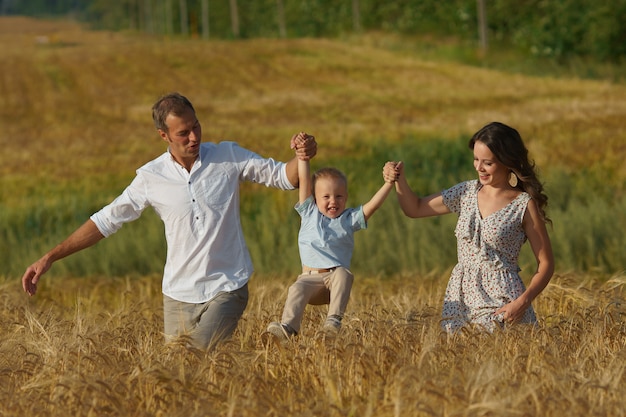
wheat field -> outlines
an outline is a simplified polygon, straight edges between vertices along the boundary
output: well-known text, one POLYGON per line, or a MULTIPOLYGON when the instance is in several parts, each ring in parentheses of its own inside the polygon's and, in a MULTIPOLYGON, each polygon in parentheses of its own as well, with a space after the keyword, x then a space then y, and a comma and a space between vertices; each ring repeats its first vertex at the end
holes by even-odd
MULTIPOLYGON (((381 277, 375 270, 358 273, 341 334, 331 341, 317 333, 326 309, 308 306, 301 334, 287 347, 277 344, 263 332, 269 322, 279 319, 292 275, 258 273, 250 282, 250 302, 233 338, 209 353, 188 348, 183 342, 165 345, 162 334, 162 304, 159 274, 80 275, 50 271, 33 299, 23 294, 12 265, 3 265, 0 274, 0 416, 166 416, 183 417, 330 416, 387 417, 430 416, 450 417, 513 416, 626 416, 626 318, 624 270, 607 271, 560 269, 534 304, 540 323, 535 327, 516 326, 490 335, 470 330, 450 337, 439 330, 439 319, 449 270, 446 266, 429 274, 398 270, 397 275, 381 277)), ((148 118, 150 105, 159 94, 173 90, 185 92, 207 120, 204 133, 211 138, 236 138, 241 144, 282 159, 288 156, 287 138, 301 129, 310 130, 319 138, 321 159, 368 151, 368 145, 384 140, 392 146, 408 137, 455 139, 479 128, 488 120, 502 120, 521 129, 539 166, 549 170, 557 161, 571 173, 586 170, 621 193, 626 179, 626 86, 600 81, 532 77, 420 58, 384 36, 370 35, 339 41, 314 39, 209 42, 145 38, 138 35, 87 31, 76 23, 0 17, 0 38, 3 65, 0 70, 1 209, 29 212, 62 205, 83 195, 95 207, 108 202, 137 166, 164 151, 148 118)), ((27 249, 22 252, 3 242, 8 261, 23 269, 41 247, 52 244, 38 236, 21 237, 19 223, 9 237, 27 249)), ((85 220, 69 216, 57 229, 72 229, 85 220)), ((84 259, 96 262, 100 249, 95 248, 84 259)))
POLYGON ((24 301, 13 284, 2 285, 2 340, 0 347, 1 415, 10 416, 347 416, 624 416, 624 386, 626 330, 623 301, 626 276, 615 276, 603 283, 585 281, 576 276, 557 276, 535 305, 542 322, 535 328, 514 327, 494 334, 467 332, 451 337, 441 333, 438 322, 445 277, 400 277, 383 281, 364 276, 357 280, 342 331, 336 339, 327 340, 316 332, 324 316, 322 307, 308 307, 300 336, 288 347, 277 344, 262 333, 267 323, 279 316, 289 279, 265 277, 252 279, 250 304, 232 340, 207 353, 187 348, 184 343, 165 345, 162 340, 159 277, 66 279, 50 284, 34 305, 24 301))

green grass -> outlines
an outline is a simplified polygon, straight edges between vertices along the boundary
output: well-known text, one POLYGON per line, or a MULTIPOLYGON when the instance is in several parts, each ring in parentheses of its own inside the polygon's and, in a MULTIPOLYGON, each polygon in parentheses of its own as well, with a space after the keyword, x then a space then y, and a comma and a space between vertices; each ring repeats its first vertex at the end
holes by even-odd
MULTIPOLYGON (((610 274, 621 271, 626 263, 626 239, 621 231, 626 229, 626 200, 619 185, 603 184, 592 176, 589 170, 567 176, 558 165, 549 167, 544 178, 549 199, 549 213, 555 225, 549 228, 559 271, 599 271, 610 274)), ((357 233, 353 266, 355 273, 388 276, 398 273, 425 274, 449 270, 456 262, 456 243, 454 235, 455 215, 426 219, 409 219, 402 215, 393 192, 381 209, 370 219, 368 229, 357 233)), ((312 161, 313 169, 326 165, 334 165, 345 171, 349 180, 349 204, 355 206, 366 202, 381 185, 383 161, 401 158, 406 161, 408 178, 414 189, 423 195, 440 191, 463 179, 472 179, 471 156, 463 138, 454 141, 409 139, 392 147, 381 144, 355 149, 354 155, 312 161)), ((49 190, 48 196, 39 196, 30 202, 36 210, 17 208, 0 210, 0 219, 9 226, 2 231, 2 244, 5 250, 0 251, 0 260, 5 265, 8 276, 19 276, 26 265, 68 234, 117 193, 112 188, 102 194, 84 189, 73 190, 66 185, 57 190, 49 190)), ((299 219, 293 207, 297 199, 297 192, 283 192, 253 185, 244 185, 242 200, 242 223, 257 272, 261 274, 295 274, 299 269, 297 242, 299 219)), ((165 247, 163 228, 155 214, 149 209, 139 221, 124 226, 120 232, 90 249, 56 264, 51 275, 123 275, 128 273, 149 274, 162 272, 165 247)), ((520 261, 526 275, 534 270, 534 260, 527 244, 520 261)))

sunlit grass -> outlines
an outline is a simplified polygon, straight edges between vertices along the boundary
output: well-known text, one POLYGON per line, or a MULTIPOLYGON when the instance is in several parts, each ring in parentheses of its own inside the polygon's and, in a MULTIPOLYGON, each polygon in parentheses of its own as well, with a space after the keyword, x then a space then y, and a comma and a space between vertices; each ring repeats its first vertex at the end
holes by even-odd
POLYGON ((621 275, 591 279, 571 274, 556 277, 535 305, 541 322, 537 328, 518 327, 490 335, 468 331, 449 338, 440 332, 438 321, 447 276, 400 276, 384 280, 358 275, 342 331, 336 340, 326 340, 318 334, 325 308, 308 307, 301 335, 289 346, 278 345, 262 337, 265 326, 280 315, 290 277, 257 276, 252 279, 250 304, 232 340, 209 353, 186 348, 183 344, 163 345, 160 283, 159 276, 127 278, 99 277, 48 281, 38 297, 27 302, 11 282, 2 285, 0 319, 3 329, 0 360, 3 415, 143 415, 298 416, 317 415, 402 416, 406 415, 459 416, 510 415, 575 416, 623 414, 626 329, 622 301, 625 278, 621 275))

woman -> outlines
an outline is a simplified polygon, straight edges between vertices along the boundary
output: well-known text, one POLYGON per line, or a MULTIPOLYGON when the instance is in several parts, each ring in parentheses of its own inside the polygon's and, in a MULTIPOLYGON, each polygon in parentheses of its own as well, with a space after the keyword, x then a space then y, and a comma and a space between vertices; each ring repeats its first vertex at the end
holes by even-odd
POLYGON ((463 182, 439 193, 420 198, 411 189, 405 178, 403 162, 387 162, 383 173, 386 180, 396 180, 396 191, 399 203, 405 215, 416 218, 455 213, 459 216, 456 228, 458 262, 451 274, 444 299, 442 327, 451 333, 469 324, 479 325, 490 331, 507 323, 537 323, 531 303, 547 285, 553 273, 554 263, 551 245, 546 226, 550 221, 545 212, 547 198, 534 170, 534 164, 528 160, 528 152, 518 132, 503 123, 493 122, 482 128, 470 139, 469 146, 474 152, 474 165, 479 179, 463 182), (522 245, 528 239, 537 262, 537 268, 526 289, 519 275, 518 258, 522 245))

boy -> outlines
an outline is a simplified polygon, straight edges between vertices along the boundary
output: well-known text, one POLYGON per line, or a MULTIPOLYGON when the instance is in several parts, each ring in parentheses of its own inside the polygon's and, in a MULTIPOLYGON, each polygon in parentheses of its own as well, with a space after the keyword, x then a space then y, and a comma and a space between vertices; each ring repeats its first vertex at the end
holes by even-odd
MULTIPOLYGON (((300 184, 298 204, 294 207, 301 217, 301 224, 298 241, 302 267, 302 273, 290 287, 281 322, 271 322, 266 331, 277 337, 283 343, 298 334, 306 305, 329 305, 327 317, 322 329, 329 336, 335 336, 341 328, 341 322, 348 302, 353 281, 353 275, 349 269, 354 246, 353 232, 367 228, 367 221, 382 204, 394 186, 392 182, 386 182, 368 202, 357 208, 346 208, 348 194, 346 176, 340 171, 334 168, 321 168, 310 178, 310 166, 308 160, 298 159, 298 172, 300 184)), ((305 138, 304 134, 300 133, 300 138, 305 138)))

